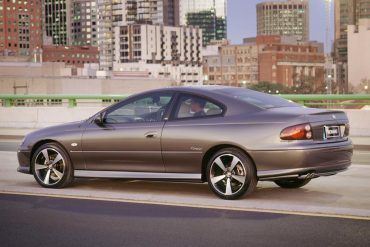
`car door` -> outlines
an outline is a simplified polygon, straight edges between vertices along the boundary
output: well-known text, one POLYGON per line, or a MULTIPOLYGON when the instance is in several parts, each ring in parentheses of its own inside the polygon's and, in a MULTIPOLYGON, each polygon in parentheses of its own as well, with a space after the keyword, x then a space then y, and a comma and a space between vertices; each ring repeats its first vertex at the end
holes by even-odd
POLYGON ((165 166, 166 172, 171 173, 200 173, 200 167, 204 153, 210 145, 210 143, 215 143, 222 137, 219 135, 210 135, 210 133, 218 131, 222 127, 213 124, 223 116, 225 110, 224 106, 210 99, 190 94, 181 94, 179 95, 170 120, 166 122, 162 134, 162 153, 165 166))
POLYGON ((101 116, 99 120, 92 121, 87 127, 82 137, 82 148, 87 170, 124 171, 130 171, 135 172, 139 171, 152 172, 164 172, 164 168, 161 153, 161 136, 164 123, 163 116, 172 99, 172 92, 166 92, 160 93, 156 92, 136 97, 122 102, 107 109, 101 116))

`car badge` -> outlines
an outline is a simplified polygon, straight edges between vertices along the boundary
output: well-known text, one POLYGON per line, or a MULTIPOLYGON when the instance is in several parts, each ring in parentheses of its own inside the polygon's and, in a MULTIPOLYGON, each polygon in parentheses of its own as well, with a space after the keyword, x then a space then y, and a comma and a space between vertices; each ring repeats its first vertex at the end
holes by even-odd
POLYGON ((336 117, 333 113, 332 118, 335 119, 336 119, 336 117))
POLYGON ((75 143, 72 143, 71 146, 73 147, 75 147, 79 144, 75 143))

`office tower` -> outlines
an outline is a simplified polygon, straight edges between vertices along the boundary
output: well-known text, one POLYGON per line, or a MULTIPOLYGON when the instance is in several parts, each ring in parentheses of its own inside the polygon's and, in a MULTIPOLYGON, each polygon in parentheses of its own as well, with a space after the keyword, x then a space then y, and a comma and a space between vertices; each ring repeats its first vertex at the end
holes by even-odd
POLYGON ((187 13, 187 25, 199 27, 203 33, 203 45, 205 46, 209 44, 213 40, 221 40, 226 38, 226 24, 225 19, 221 17, 217 17, 214 10, 204 10, 206 11, 192 12, 187 13))
POLYGON ((91 45, 93 46, 97 46, 97 32, 98 20, 97 5, 95 0, 72 0, 71 5, 71 27, 70 44, 77 46, 87 46, 91 45))
POLYGON ((264 2, 257 4, 256 8, 257 10, 257 35, 271 35, 294 36, 299 40, 304 41, 309 41, 309 4, 307 0, 287 0, 289 1, 280 2, 276 1, 270 2, 264 2))
POLYGON ((226 27, 227 23, 227 15, 226 10, 227 0, 204 0, 200 1, 194 0, 180 0, 180 25, 188 25, 197 26, 201 28, 203 33, 203 46, 208 45, 211 40, 214 39, 219 40, 228 38, 227 37, 226 27))
POLYGON ((43 32, 44 38, 43 45, 69 45, 70 39, 71 30, 70 19, 70 7, 71 1, 65 0, 61 0, 57 1, 53 0, 43 0, 43 9, 42 13, 43 21, 43 32))

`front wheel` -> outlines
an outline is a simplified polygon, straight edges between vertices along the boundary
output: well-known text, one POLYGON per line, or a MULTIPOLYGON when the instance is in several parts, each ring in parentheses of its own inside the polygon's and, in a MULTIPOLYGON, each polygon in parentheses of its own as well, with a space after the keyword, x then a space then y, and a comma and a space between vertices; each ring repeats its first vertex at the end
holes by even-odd
POLYGON ((218 196, 223 199, 231 200, 233 199, 237 199, 245 194, 249 194, 253 192, 257 183, 256 171, 252 161, 240 150, 233 148, 226 148, 228 149, 223 149, 214 154, 210 160, 207 167, 207 175, 208 183, 212 191, 218 196))
POLYGON ((278 180, 274 181, 275 183, 276 184, 282 188, 299 188, 304 186, 309 183, 311 179, 303 179, 294 178, 290 179, 278 180))
POLYGON ((55 143, 48 143, 39 147, 34 154, 32 160, 32 171, 35 179, 41 186, 49 188, 61 188, 66 186, 72 182, 73 178, 73 169, 72 164, 68 155, 62 147, 55 143))

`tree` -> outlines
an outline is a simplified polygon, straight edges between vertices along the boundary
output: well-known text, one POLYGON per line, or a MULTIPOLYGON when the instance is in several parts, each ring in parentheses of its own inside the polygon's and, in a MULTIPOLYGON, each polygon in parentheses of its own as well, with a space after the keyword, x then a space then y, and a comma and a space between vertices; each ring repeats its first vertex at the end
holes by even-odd
POLYGON ((281 94, 290 93, 291 93, 291 89, 290 88, 283 85, 283 84, 267 82, 268 81, 263 81, 256 84, 249 86, 250 89, 255 90, 261 92, 275 94, 283 93, 281 94))

